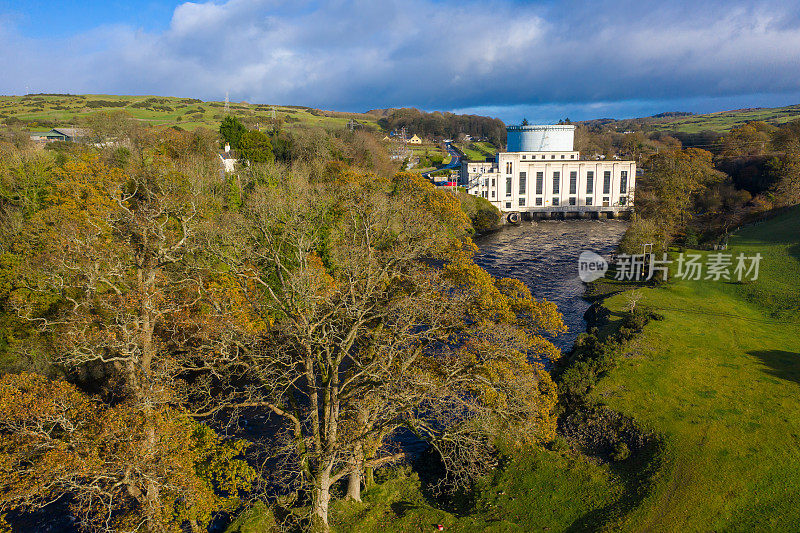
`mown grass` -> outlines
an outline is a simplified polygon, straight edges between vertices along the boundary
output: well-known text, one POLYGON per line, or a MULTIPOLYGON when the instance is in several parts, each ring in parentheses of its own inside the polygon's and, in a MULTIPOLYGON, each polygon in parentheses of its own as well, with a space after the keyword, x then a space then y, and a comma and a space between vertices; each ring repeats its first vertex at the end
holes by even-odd
MULTIPOLYGON (((14 118, 27 122, 33 130, 48 130, 53 122, 61 126, 80 125, 83 118, 99 111, 124 110, 139 120, 155 125, 170 125, 192 130, 200 126, 216 128, 225 115, 224 102, 196 102, 190 99, 172 97, 105 95, 78 95, 48 96, 32 95, 28 96, 0 96, 0 120, 14 118), (86 107, 89 102, 122 102, 125 106, 86 107), (156 100, 147 107, 138 107, 149 101, 156 100)), ((263 105, 246 103, 232 102, 228 105, 232 115, 258 122, 266 127, 271 119, 273 107, 277 118, 282 120, 284 127, 291 128, 297 126, 317 126, 329 128, 344 128, 350 119, 378 130, 377 117, 367 114, 322 111, 304 107, 263 105)))
MULTIPOLYGON (((667 445, 666 464, 653 491, 634 512, 621 519, 614 528, 641 531, 734 531, 795 530, 800 520, 800 391, 800 260, 800 206, 774 219, 743 230, 731 239, 729 253, 763 254, 759 280, 745 284, 707 281, 674 281, 660 288, 642 289, 643 298, 638 302, 662 313, 666 319, 648 324, 642 336, 633 342, 618 368, 600 382, 597 392, 611 407, 632 416, 664 436, 667 445)), ((611 296, 605 304, 617 314, 629 304, 625 294, 611 296)))

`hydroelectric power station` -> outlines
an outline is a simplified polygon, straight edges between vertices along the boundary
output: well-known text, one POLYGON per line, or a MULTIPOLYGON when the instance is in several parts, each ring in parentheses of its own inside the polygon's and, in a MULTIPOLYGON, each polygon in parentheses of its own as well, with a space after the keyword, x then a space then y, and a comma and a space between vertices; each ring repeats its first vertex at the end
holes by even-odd
POLYGON ((634 202, 636 163, 632 161, 592 159, 584 159, 579 152, 574 150, 574 125, 521 125, 507 127, 507 151, 497 153, 493 160, 477 161, 462 161, 460 183, 470 194, 482 196, 505 213, 507 222, 517 222, 524 216, 535 218, 558 217, 614 217, 632 210, 634 202))

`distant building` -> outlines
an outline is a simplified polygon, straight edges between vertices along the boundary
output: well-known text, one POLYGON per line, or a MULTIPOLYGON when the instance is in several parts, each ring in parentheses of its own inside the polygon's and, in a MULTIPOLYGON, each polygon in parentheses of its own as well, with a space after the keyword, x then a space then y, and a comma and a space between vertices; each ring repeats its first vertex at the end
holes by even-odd
POLYGON ((415 134, 407 141, 410 144, 418 145, 422 144, 422 139, 415 134))
POLYGON ((531 213, 583 212, 614 214, 632 209, 637 171, 635 161, 599 160, 581 159, 580 153, 574 150, 574 125, 540 125, 508 126, 508 152, 497 152, 494 161, 462 161, 460 181, 470 194, 481 196, 504 212, 531 213))
POLYGON ((35 141, 53 142, 54 141, 77 142, 82 142, 89 138, 90 134, 89 130, 77 128, 54 128, 48 132, 42 133, 35 133, 31 134, 31 139, 35 141))
POLYGON ((224 172, 234 172, 237 159, 236 155, 231 151, 230 145, 226 144, 224 151, 218 154, 222 164, 224 172))

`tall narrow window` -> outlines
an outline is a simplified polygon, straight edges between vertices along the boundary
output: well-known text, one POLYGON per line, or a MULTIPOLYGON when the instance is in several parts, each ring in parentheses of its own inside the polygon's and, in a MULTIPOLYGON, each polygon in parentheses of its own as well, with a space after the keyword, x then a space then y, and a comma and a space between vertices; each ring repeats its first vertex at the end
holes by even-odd
POLYGON ((620 194, 623 194, 627 193, 627 189, 628 173, 627 171, 621 171, 620 184, 620 194))
POLYGON ((594 171, 587 171, 587 173, 586 194, 593 194, 594 176, 594 171))
POLYGON ((559 194, 560 190, 560 172, 554 172, 553 175, 553 194, 559 194))
POLYGON ((604 171, 603 190, 603 194, 610 194, 611 182, 611 171, 604 171))
POLYGON ((537 172, 536 175, 536 194, 539 195, 543 194, 543 177, 544 173, 542 172, 537 172))
POLYGON ((512 174, 513 168, 512 162, 508 161, 506 164, 506 173, 508 174, 512 174))
POLYGON ((570 174, 569 190, 569 194, 573 194, 571 195, 577 194, 577 171, 571 171, 570 174))
POLYGON ((527 174, 526 172, 520 172, 519 179, 519 193, 520 195, 524 195, 526 194, 527 174))
POLYGON ((511 197, 512 195, 512 177, 507 177, 506 180, 506 197, 511 197))

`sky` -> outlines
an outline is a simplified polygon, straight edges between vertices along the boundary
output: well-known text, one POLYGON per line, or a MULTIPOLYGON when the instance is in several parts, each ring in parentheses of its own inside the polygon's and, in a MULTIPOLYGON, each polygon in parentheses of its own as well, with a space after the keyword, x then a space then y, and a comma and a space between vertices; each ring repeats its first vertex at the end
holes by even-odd
POLYGON ((185 2, 142 0, 70 1, 0 1, 0 95, 39 92, 181 96, 213 100, 247 101, 253 103, 302 105, 344 111, 364 111, 377 108, 404 107, 493 115, 511 123, 527 118, 533 123, 600 118, 628 118, 670 111, 710 112, 747 107, 767 107, 800 103, 800 1, 705 0, 639 1, 405 0, 228 0, 185 2))

